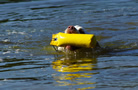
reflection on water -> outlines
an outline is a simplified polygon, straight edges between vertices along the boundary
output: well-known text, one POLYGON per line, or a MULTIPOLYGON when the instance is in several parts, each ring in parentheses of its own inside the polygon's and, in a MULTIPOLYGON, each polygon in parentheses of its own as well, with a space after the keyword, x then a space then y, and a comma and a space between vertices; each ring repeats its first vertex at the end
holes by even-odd
POLYGON ((57 60, 53 61, 52 65, 53 69, 57 71, 58 72, 63 73, 59 75, 54 77, 57 83, 56 85, 59 86, 78 86, 79 84, 79 88, 76 89, 82 89, 80 90, 86 89, 90 89, 95 88, 94 83, 95 85, 96 81, 90 80, 88 79, 92 79, 93 75, 96 74, 97 74, 97 72, 93 72, 94 69, 95 71, 97 62, 96 58, 78 58, 74 57, 76 58, 70 57, 63 57, 57 60), (85 87, 81 87, 80 85, 86 85, 85 87))

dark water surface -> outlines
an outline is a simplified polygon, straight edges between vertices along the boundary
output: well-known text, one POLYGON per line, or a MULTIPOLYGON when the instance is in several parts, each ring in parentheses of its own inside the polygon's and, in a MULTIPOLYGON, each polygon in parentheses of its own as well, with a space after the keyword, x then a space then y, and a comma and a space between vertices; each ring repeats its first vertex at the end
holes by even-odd
POLYGON ((33 0, 0 0, 0 90, 93 90, 137 90, 138 88, 138 0, 33 0), (86 52, 80 53, 67 54, 55 52, 51 46, 49 46, 52 34, 63 31, 68 25, 80 25, 84 27, 88 32, 96 35, 98 40, 102 47, 106 47, 107 46, 114 49, 112 51, 107 53, 105 52, 94 54, 86 52))

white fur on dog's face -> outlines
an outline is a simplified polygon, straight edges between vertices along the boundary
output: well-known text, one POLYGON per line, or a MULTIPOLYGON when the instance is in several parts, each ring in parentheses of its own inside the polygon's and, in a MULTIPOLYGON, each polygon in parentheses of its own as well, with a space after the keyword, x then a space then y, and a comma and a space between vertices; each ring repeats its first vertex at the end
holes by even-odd
POLYGON ((82 29, 84 28, 78 25, 73 26, 79 31, 81 29, 82 29))
POLYGON ((78 25, 73 26, 79 31, 79 33, 83 34, 87 33, 84 31, 84 28, 78 25))

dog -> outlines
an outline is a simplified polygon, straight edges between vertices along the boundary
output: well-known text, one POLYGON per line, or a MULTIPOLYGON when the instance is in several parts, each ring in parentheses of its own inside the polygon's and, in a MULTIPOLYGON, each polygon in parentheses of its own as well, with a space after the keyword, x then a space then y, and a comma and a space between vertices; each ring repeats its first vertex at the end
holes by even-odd
MULTIPOLYGON (((78 25, 73 26, 71 25, 69 26, 65 29, 64 33, 69 34, 88 34, 84 29, 84 28, 78 25)), ((67 45, 63 47, 58 47, 58 51, 67 51, 65 50, 74 51, 82 48, 80 47, 78 47, 70 45, 67 45)), ((100 46, 98 42, 97 41, 95 49, 96 48, 100 48, 100 46)))

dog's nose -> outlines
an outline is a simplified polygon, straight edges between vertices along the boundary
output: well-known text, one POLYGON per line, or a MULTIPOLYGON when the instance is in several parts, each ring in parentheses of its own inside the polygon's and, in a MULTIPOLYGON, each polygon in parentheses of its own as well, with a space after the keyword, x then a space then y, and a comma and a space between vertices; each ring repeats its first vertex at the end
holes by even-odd
POLYGON ((69 29, 74 30, 76 28, 73 26, 68 26, 69 29))

